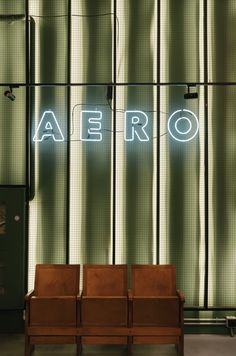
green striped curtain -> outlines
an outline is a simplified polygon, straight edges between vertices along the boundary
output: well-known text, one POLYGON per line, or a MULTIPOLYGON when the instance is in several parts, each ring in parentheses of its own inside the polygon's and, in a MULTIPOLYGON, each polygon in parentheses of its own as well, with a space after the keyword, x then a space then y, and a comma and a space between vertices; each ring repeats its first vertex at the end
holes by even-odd
POLYGON ((215 0, 199 0, 119 0, 115 1, 71 0, 29 0, 30 58, 30 126, 26 116, 26 30, 25 1, 10 2, 5 0, 0 3, 0 54, 1 59, 0 82, 4 84, 0 98, 0 185, 25 185, 27 181, 27 127, 31 128, 30 157, 31 189, 29 216, 29 289, 33 284, 35 263, 174 263, 177 269, 177 284, 185 293, 187 307, 203 307, 207 295, 209 307, 234 307, 236 302, 235 274, 235 178, 235 142, 234 137, 235 85, 222 85, 235 82, 236 68, 235 33, 236 9, 234 0, 219 1, 215 0), (191 110, 199 120, 199 132, 192 141, 178 143, 168 132, 168 119, 176 110, 191 110), (149 139, 141 143, 136 135, 132 142, 125 141, 125 112, 138 110, 146 114, 148 122, 146 130, 149 139), (64 142, 55 142, 52 137, 36 143, 32 138, 46 110, 53 112, 64 136, 64 142), (101 112, 102 142, 81 141, 81 111, 101 112), (183 97, 187 89, 187 83, 203 82, 207 72, 209 84, 207 92, 203 85, 197 86, 198 99, 186 101, 183 97), (13 89, 18 98, 13 104, 3 96, 11 83, 18 83, 21 87, 13 89), (117 85, 111 97, 107 96, 108 88, 115 80, 117 85), (207 33, 204 33, 204 16, 207 16, 207 33), (207 54, 203 43, 207 39, 207 54), (160 78, 161 86, 155 86, 160 78))

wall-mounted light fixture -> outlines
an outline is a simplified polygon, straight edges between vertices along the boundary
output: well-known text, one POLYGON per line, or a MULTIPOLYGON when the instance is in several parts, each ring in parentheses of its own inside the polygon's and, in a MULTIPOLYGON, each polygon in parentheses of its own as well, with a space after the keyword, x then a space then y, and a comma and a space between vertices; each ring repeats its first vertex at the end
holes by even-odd
POLYGON ((197 99, 198 97, 198 93, 196 91, 196 86, 194 85, 188 85, 188 92, 184 94, 184 99, 197 99), (194 91, 191 91, 191 88, 194 88, 194 91))
POLYGON ((9 85, 9 90, 5 91, 4 94, 6 97, 12 101, 15 101, 16 97, 13 93, 13 88, 19 88, 19 86, 17 85, 9 85))

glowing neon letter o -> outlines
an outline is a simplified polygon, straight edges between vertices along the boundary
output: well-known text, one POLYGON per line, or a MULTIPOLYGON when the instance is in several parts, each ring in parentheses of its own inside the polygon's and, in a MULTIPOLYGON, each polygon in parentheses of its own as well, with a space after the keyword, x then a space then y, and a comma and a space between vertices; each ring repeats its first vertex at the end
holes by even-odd
POLYGON ((171 136, 176 140, 182 142, 186 142, 191 140, 197 135, 199 128, 199 123, 197 118, 195 114, 191 111, 186 109, 181 109, 183 110, 177 110, 171 114, 171 115, 168 120, 168 130, 171 136), (189 124, 189 129, 185 131, 183 131, 179 130, 177 126, 178 124, 181 120, 187 120, 189 124), (186 115, 191 116, 189 117, 188 117, 180 115, 181 112, 186 115))

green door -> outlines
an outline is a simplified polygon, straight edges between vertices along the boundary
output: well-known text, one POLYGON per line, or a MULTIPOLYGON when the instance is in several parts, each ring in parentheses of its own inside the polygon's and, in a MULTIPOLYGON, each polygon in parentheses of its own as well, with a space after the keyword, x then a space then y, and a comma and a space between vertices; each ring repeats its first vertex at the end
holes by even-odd
POLYGON ((8 187, 6 188, 0 188, 0 312, 8 310, 13 312, 15 310, 22 310, 24 306, 25 280, 25 213, 26 199, 25 188, 17 187, 8 187))

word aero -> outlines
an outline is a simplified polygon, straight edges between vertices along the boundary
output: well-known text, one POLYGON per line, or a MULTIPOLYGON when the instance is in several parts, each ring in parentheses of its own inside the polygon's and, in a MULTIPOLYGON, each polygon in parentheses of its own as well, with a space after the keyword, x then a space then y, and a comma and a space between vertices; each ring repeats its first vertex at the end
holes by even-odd
MULTIPOLYGON (((185 109, 174 111, 174 113, 170 116, 168 123, 168 131, 173 138, 178 141, 188 141, 197 135, 198 127, 198 121, 196 115, 190 111, 185 109)), ((124 112, 124 141, 134 141, 135 139, 141 142, 148 142, 150 139, 148 133, 148 126, 149 118, 145 112, 137 110, 129 110, 124 112)), ((84 141, 93 141, 97 142, 102 141, 103 137, 102 131, 108 131, 102 127, 102 112, 100 111, 82 110, 80 113, 79 140, 84 141)), ((47 139, 51 139, 56 142, 61 142, 65 141, 63 133, 55 115, 52 110, 46 110, 43 114, 34 134, 33 141, 36 142, 41 142, 47 139)))

